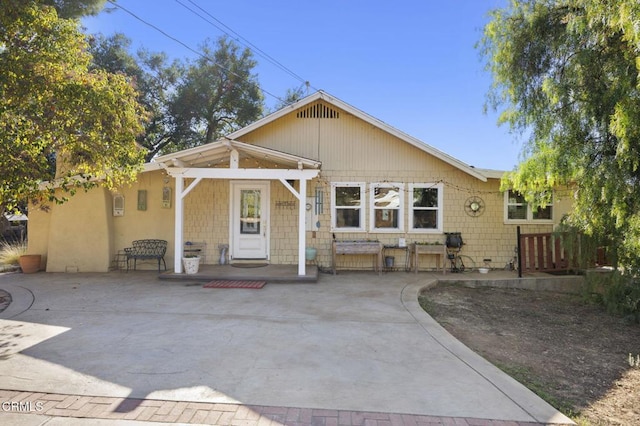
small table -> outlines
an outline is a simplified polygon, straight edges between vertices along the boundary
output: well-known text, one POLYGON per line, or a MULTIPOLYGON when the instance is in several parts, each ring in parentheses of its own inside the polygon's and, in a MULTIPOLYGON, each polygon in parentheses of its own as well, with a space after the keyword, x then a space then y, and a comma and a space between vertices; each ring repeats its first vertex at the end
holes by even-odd
POLYGON ((374 271, 378 271, 379 276, 382 272, 382 243, 375 241, 336 241, 334 240, 332 244, 332 264, 333 274, 336 275, 336 255, 341 254, 350 254, 354 255, 367 254, 376 255, 376 261, 374 265, 374 271))
POLYGON ((442 260, 442 266, 443 274, 446 274, 446 265, 447 254, 446 245, 442 244, 438 245, 433 245, 419 244, 413 243, 411 246, 411 255, 414 271, 417 274, 419 267, 419 255, 422 254, 433 255, 437 256, 436 261, 437 262, 436 271, 441 262, 442 260))
POLYGON ((392 271, 395 269, 387 267, 386 262, 386 258, 388 250, 399 250, 404 251, 404 268, 406 272, 410 270, 409 263, 409 251, 410 247, 406 245, 405 246, 395 245, 383 245, 383 259, 385 262, 385 271, 392 271))

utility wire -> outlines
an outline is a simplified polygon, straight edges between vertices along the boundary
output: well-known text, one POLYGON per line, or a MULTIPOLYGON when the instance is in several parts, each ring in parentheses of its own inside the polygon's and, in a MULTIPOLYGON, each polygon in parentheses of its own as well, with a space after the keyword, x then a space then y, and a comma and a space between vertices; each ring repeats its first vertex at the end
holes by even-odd
MULTIPOLYGON (((198 51, 175 37, 170 35, 160 28, 153 24, 143 19, 139 16, 119 4, 114 0, 107 0, 109 3, 130 15, 137 20, 159 32, 166 37, 186 48, 188 50, 206 60, 210 62, 215 66, 230 74, 242 79, 243 77, 236 73, 224 67, 211 58, 198 51)), ((282 102, 284 100, 277 96, 269 92, 258 85, 262 92, 282 102)))
POLYGON ((243 44, 247 47, 266 60, 302 83, 302 84, 317 90, 310 85, 309 81, 303 78, 274 58, 252 43, 241 35, 225 24, 199 5, 194 0, 186 0, 210 18, 216 22, 215 23, 203 16, 180 0, 173 0, 177 3, 214 27, 243 44))

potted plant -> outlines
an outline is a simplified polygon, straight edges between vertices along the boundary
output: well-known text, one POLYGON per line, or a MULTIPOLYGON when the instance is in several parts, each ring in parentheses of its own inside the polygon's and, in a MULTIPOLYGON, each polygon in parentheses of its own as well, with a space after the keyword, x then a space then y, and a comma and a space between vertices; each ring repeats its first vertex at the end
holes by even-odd
POLYGON ((183 264, 186 274, 194 274, 198 273, 200 260, 200 256, 193 254, 188 254, 183 257, 183 264))

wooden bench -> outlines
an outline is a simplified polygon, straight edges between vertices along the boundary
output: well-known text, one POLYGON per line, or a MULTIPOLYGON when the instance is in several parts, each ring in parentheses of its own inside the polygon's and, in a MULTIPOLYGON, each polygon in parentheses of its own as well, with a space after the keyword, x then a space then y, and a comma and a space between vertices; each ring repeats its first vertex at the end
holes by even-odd
POLYGON ((142 240, 136 240, 132 242, 132 246, 124 249, 127 265, 127 271, 129 271, 130 260, 134 259, 134 271, 136 268, 138 259, 144 260, 153 259, 157 259, 158 263, 158 272, 160 272, 160 262, 162 261, 166 272, 166 264, 164 257, 167 247, 167 240, 149 239, 144 239, 142 240))

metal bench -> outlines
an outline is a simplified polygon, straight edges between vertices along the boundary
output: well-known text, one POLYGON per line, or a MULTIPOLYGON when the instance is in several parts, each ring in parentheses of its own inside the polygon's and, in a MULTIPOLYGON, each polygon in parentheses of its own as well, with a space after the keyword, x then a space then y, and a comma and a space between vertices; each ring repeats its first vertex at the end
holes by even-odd
POLYGON ((144 260, 153 259, 157 259, 158 263, 158 272, 160 272, 160 262, 162 261, 166 272, 166 264, 164 257, 167 247, 167 240, 149 239, 144 239, 142 240, 137 240, 133 241, 132 246, 124 249, 127 265, 127 271, 129 271, 130 261, 132 258, 134 261, 134 271, 136 268, 138 259, 144 260))

